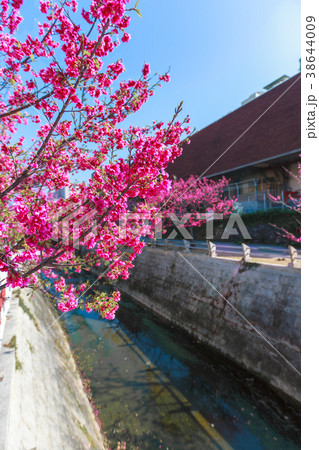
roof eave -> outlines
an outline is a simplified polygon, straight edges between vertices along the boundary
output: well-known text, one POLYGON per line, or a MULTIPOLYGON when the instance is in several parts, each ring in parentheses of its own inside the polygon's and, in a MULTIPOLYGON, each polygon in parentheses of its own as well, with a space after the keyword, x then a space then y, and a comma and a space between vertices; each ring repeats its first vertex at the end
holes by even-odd
POLYGON ((247 164, 235 167, 222 171, 214 173, 210 175, 205 175, 205 178, 209 178, 221 175, 248 167, 257 164, 274 160, 287 156, 292 155, 296 153, 300 153, 301 149, 299 148, 294 150, 271 157, 255 161, 252 162, 247 164))

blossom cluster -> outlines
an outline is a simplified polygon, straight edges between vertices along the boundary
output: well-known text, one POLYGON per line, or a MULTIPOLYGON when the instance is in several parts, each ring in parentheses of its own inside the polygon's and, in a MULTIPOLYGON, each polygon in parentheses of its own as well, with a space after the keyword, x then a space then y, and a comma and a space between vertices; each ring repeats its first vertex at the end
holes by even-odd
POLYGON ((93 311, 97 312, 104 318, 108 320, 112 320, 115 318, 115 314, 119 307, 118 303, 121 298, 119 291, 115 291, 110 295, 105 294, 107 293, 102 293, 96 296, 95 297, 93 302, 88 302, 84 305, 87 312, 93 311))
POLYGON ((235 197, 229 198, 227 191, 229 180, 223 177, 217 181, 192 175, 186 179, 175 179, 170 182, 168 189, 158 192, 156 196, 149 201, 159 208, 163 217, 167 219, 167 227, 172 225, 170 218, 174 216, 179 219, 183 219, 180 224, 181 227, 187 227, 200 226, 206 219, 206 214, 223 214, 223 216, 227 216, 232 213, 236 199, 235 197))

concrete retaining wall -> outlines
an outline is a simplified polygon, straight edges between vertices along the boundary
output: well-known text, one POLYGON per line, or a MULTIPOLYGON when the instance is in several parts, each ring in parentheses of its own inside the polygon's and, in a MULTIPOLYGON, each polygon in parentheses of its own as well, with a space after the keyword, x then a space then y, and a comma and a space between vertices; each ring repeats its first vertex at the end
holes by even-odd
POLYGON ((55 311, 43 296, 24 289, 20 295, 13 295, 5 329, 3 344, 0 355, 0 450, 17 450, 28 449, 47 450, 102 449, 106 448, 105 441, 85 392, 65 334, 55 311))
POLYGON ((119 283, 119 288, 155 313, 181 328, 231 359, 261 378, 281 393, 298 402, 300 401, 300 376, 296 371, 300 371, 300 270, 287 267, 241 263, 234 261, 208 257, 204 255, 184 254, 157 249, 145 248, 135 261, 135 266, 129 279, 119 283), (242 318, 240 313, 248 320, 251 326, 242 318), (236 307, 237 313, 227 302, 236 307), (284 356, 282 358, 274 348, 284 356), (199 273, 208 281, 203 280, 199 273))

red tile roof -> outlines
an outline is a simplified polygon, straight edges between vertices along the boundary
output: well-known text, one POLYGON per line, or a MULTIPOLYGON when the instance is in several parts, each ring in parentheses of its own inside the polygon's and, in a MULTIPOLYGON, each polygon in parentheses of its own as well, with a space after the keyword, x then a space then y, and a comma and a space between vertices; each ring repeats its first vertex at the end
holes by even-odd
POLYGON ((198 132, 191 137, 191 143, 183 145, 183 154, 172 164, 167 169, 170 175, 175 175, 179 177, 187 177, 191 174, 200 176, 210 166, 203 176, 218 174, 243 166, 250 165, 258 161, 279 156, 290 151, 301 149, 301 129, 300 125, 301 105, 301 88, 300 73, 293 77, 198 132), (225 154, 221 156, 230 145, 231 147, 225 154), (263 116, 254 124, 253 124, 261 115, 263 116))

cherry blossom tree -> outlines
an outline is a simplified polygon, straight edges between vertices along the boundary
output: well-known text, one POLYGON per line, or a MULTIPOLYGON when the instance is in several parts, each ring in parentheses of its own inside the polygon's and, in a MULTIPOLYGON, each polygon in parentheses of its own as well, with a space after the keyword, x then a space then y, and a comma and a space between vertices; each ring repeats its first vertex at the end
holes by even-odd
POLYGON ((173 224, 181 228, 190 227, 191 231, 193 226, 199 226, 208 220, 213 218, 217 214, 227 217, 233 210, 236 199, 229 199, 225 193, 229 180, 224 177, 216 181, 206 178, 199 178, 193 175, 185 179, 176 179, 172 180, 168 189, 160 191, 154 199, 149 200, 155 204, 165 221, 166 228, 170 228, 173 224))
MULTIPOLYGON (((294 211, 300 215, 301 213, 301 196, 296 197, 289 195, 285 202, 283 201, 280 196, 277 197, 270 195, 270 198, 274 203, 282 205, 289 210, 294 211)), ((299 226, 299 233, 295 234, 285 229, 287 228, 274 226, 279 231, 282 236, 293 242, 300 243, 301 241, 301 232, 300 228, 301 226, 301 222, 300 218, 296 218, 299 226)), ((300 186, 301 184, 301 164, 299 161, 298 166, 298 172, 296 175, 287 169, 284 168, 289 175, 289 176, 293 178, 297 181, 300 186)))
POLYGON ((181 105, 177 107, 170 123, 156 122, 144 127, 128 126, 124 128, 121 124, 129 115, 138 111, 161 83, 170 81, 168 73, 151 77, 149 64, 145 64, 138 79, 123 80, 124 65, 121 59, 110 61, 112 52, 120 45, 129 41, 128 28, 131 14, 139 13, 137 5, 129 7, 128 0, 93 0, 85 2, 82 9, 75 0, 39 1, 39 7, 44 19, 38 26, 38 30, 22 39, 16 37, 22 18, 20 14, 23 0, 0 0, 0 54, 2 63, 0 71, 0 132, 1 136, 0 223, 0 270, 8 275, 0 286, 41 287, 43 276, 53 278, 59 297, 58 307, 62 311, 68 311, 80 306, 98 312, 107 319, 113 319, 120 298, 119 291, 88 299, 89 283, 68 284, 57 269, 80 272, 103 263, 106 268, 102 275, 108 279, 127 278, 134 259, 142 250, 144 244, 133 230, 128 230, 123 238, 118 226, 119 216, 128 212, 130 199, 141 198, 146 202, 137 204, 136 211, 152 219, 159 208, 146 201, 154 196, 164 196, 169 184, 165 167, 181 154, 181 140, 190 132, 188 118, 180 120, 181 105), (87 182, 74 183, 73 176, 89 170, 94 174, 87 182), (55 192, 64 188, 70 189, 68 198, 56 198, 55 192), (81 256, 74 242, 93 250, 81 256), (34 138, 28 142, 27 133, 33 132, 34 138))

